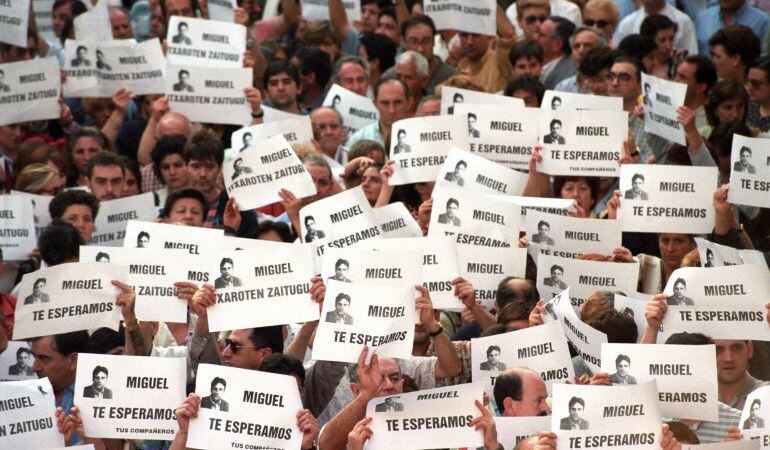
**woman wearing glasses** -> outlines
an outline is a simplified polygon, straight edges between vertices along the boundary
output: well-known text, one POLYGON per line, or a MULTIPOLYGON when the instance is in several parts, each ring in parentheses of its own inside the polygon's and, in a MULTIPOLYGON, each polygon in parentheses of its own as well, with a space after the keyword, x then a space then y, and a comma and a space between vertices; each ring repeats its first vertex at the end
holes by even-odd
POLYGON ((603 34, 608 41, 612 40, 613 34, 618 23, 619 11, 618 7, 613 0, 590 0, 585 5, 583 9, 583 25, 593 28, 603 34))

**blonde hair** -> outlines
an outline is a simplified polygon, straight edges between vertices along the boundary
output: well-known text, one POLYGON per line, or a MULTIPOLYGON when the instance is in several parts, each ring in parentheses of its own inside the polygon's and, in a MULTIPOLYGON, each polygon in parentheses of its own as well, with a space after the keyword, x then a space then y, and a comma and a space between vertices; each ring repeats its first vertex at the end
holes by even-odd
POLYGON ((517 20, 523 20, 523 13, 526 9, 534 7, 543 7, 547 9, 547 15, 551 15, 551 9, 549 0, 520 0, 516 2, 517 20))
POLYGON ((611 23, 613 27, 617 25, 619 18, 619 9, 613 0, 589 0, 584 6, 583 10, 585 14, 585 12, 591 9, 603 10, 609 13, 611 17, 611 23))
POLYGON ((445 81, 437 86, 435 90, 435 95, 440 96, 441 94, 441 88, 444 86, 453 87, 470 90, 474 91, 485 92, 481 86, 474 82, 472 78, 468 75, 459 74, 461 75, 455 75, 449 78, 445 81))
POLYGON ((41 190, 42 191, 46 184, 55 177, 60 175, 57 171, 46 164, 38 163, 28 164, 17 176, 15 184, 15 189, 19 191, 38 194, 41 190))

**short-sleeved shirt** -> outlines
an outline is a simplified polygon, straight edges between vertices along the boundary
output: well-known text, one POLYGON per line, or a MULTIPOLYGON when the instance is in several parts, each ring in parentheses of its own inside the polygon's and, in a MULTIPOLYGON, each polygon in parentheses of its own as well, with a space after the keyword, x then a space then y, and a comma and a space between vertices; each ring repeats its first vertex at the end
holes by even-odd
MULTIPOLYGON (((707 56, 709 53, 708 39, 715 33, 726 26, 724 22, 724 14, 718 5, 706 9, 700 12, 696 18, 695 23, 700 53, 707 56)), ((735 13, 732 24, 743 25, 751 29, 757 36, 760 40, 763 40, 767 32, 770 19, 766 13, 750 5, 747 0, 735 13)))

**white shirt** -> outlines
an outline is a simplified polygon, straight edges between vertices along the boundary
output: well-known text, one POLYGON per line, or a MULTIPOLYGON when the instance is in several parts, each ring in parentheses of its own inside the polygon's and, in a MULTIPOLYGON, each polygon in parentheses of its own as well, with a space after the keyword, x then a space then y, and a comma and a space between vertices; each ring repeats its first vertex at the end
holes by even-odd
MULTIPOLYGON (((698 54, 698 43, 693 22, 689 16, 670 5, 667 2, 665 6, 659 13, 666 16, 676 23, 678 28, 676 33, 674 47, 677 49, 682 49, 687 50, 688 54, 694 55, 698 54)), ((648 15, 642 6, 633 13, 624 18, 618 26, 613 37, 613 46, 616 48, 622 39, 631 34, 639 33, 642 22, 648 15)))
MULTIPOLYGON (((575 4, 567 0, 550 0, 551 16, 558 16, 563 17, 571 21, 577 28, 583 25, 580 8, 575 4)), ((516 4, 514 1, 506 10, 506 15, 511 22, 515 25, 518 35, 523 37, 523 31, 519 28, 517 18, 517 11, 516 4)))

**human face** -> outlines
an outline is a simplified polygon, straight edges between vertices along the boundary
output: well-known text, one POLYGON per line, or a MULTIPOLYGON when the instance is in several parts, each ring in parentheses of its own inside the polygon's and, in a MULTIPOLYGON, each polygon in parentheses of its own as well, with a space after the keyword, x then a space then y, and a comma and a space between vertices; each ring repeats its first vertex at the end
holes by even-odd
POLYGON ((166 28, 161 8, 158 6, 153 9, 153 12, 151 17, 150 28, 150 37, 157 38, 165 37, 166 33, 166 28))
POLYGON ((415 116, 420 117, 427 116, 440 115, 440 99, 430 99, 432 100, 427 100, 420 103, 416 111, 415 116))
POLYGON ((33 286, 33 294, 37 296, 38 296, 43 292, 46 283, 43 281, 37 281, 33 286))
POLYGON ((350 302, 345 298, 341 298, 335 302, 335 312, 338 314, 344 314, 347 312, 350 302))
POLYGON ((71 154, 73 164, 81 175, 86 175, 88 163, 91 158, 104 149, 101 146, 99 140, 93 137, 87 136, 83 136, 76 141, 72 149, 71 154))
POLYGON ((223 395, 225 390, 225 386, 224 385, 220 383, 216 383, 211 389, 211 397, 213 401, 218 403, 221 399, 222 395, 223 395))
POLYGON ((545 237, 547 236, 549 232, 549 228, 548 225, 544 224, 541 224, 538 228, 538 233, 540 237, 545 237))
POLYGON ((742 99, 731 99, 718 104, 715 111, 720 123, 733 120, 742 121, 744 120, 746 104, 742 99))
POLYGON ((609 72, 609 68, 604 68, 596 76, 590 77, 586 77, 585 82, 588 90, 595 95, 601 95, 603 96, 608 95, 608 84, 607 79, 609 72))
POLYGON ((679 267, 684 256, 696 246, 694 242, 687 234, 661 233, 658 238, 661 257, 668 268, 674 269, 679 267))
POLYGON ((391 16, 387 15, 383 15, 379 17, 377 23, 376 34, 380 34, 387 37, 397 44, 401 43, 400 42, 400 36, 398 24, 396 22, 391 16))
POLYGON ((536 42, 537 36, 540 32, 540 28, 547 18, 548 16, 548 11, 547 7, 538 6, 526 8, 522 11, 522 15, 518 19, 518 24, 524 35, 525 39, 532 42, 536 42))
POLYGON ((369 3, 369 4, 362 6, 361 17, 361 33, 364 34, 370 33, 374 33, 377 27, 377 17, 380 12, 379 6, 375 3, 369 3))
POLYGON ((112 29, 113 39, 128 39, 133 38, 133 34, 130 19, 123 11, 116 9, 110 9, 109 14, 112 29))
POLYGON ((433 60, 434 37, 430 27, 424 24, 418 24, 407 29, 403 43, 403 47, 407 50, 415 51, 423 55, 429 62, 433 60))
POLYGON ((569 410, 570 418, 574 421, 576 421, 580 419, 582 415, 584 408, 582 404, 576 402, 571 407, 570 405, 569 410))
POLYGON ((379 361, 380 370, 383 375, 383 381, 379 389, 377 396, 384 396, 404 393, 403 392, 403 378, 397 364, 393 358, 380 358, 379 361))
POLYGON ((751 406, 750 412, 750 416, 753 418, 757 418, 759 414, 759 409, 760 411, 761 405, 758 403, 753 403, 751 406))
POLYGON ((740 57, 737 55, 729 55, 726 51, 723 45, 720 44, 710 47, 710 53, 712 61, 716 68, 717 74, 720 79, 724 78, 727 79, 739 79, 740 77, 736 75, 736 68, 740 62, 740 57))
POLYGON ((125 197, 140 194, 140 191, 138 181, 132 171, 126 170, 125 173, 125 180, 123 189, 121 197, 125 197))
POLYGON ((251 347, 253 344, 249 337, 251 333, 251 329, 239 329, 232 332, 229 338, 237 348, 234 349, 230 346, 225 347, 220 354, 223 365, 228 366, 245 369, 258 370, 262 361, 270 352, 265 348, 258 349, 251 347))
POLYGON ((94 227, 94 220, 91 209, 87 205, 79 204, 74 204, 67 207, 61 217, 64 221, 72 225, 79 231, 81 236, 86 243, 90 242, 94 227))
POLYGON ((68 21, 72 20, 72 3, 68 3, 53 10, 52 21, 52 27, 54 35, 58 38, 62 38, 61 37, 62 30, 68 21))
POLYGON ((562 199, 572 199, 585 211, 589 211, 592 203, 592 194, 591 189, 587 182, 581 179, 578 180, 566 182, 563 186, 560 194, 562 199))
POLYGON ((125 181, 124 172, 122 167, 115 165, 109 166, 95 166, 89 179, 89 186, 91 191, 99 201, 112 200, 122 197, 125 181))
POLYGON ((582 59, 589 51, 599 47, 600 43, 598 36, 591 31, 586 30, 576 35, 573 46, 573 57, 577 65, 582 59))
POLYGON ((616 363, 616 368, 618 375, 622 377, 626 377, 628 375, 628 371, 630 367, 630 363, 629 362, 625 360, 621 360, 617 365, 616 363))
POLYGON ((191 18, 195 17, 194 11, 191 4, 191 0, 167 0, 166 4, 167 8, 168 17, 174 16, 191 17, 191 18))
POLYGON ((348 272, 349 268, 347 264, 341 263, 335 267, 335 276, 340 277, 345 277, 348 272))
POLYGON ((542 65, 538 59, 532 56, 527 57, 522 57, 517 60, 513 68, 513 78, 517 78, 526 75, 531 75, 539 77, 542 69, 542 65))
POLYGON ((233 268, 233 264, 228 261, 226 261, 221 264, 220 269, 221 274, 223 278, 228 279, 230 279, 232 275, 231 272, 233 268))
POLYGON ((517 90, 513 92, 513 97, 522 99, 524 102, 526 107, 540 107, 539 102, 537 97, 535 93, 521 89, 517 89, 517 90))
POLYGON ((554 37, 555 35, 556 23, 550 20, 546 20, 541 26, 538 34, 537 41, 538 45, 542 48, 544 57, 546 59, 552 58, 557 55, 561 51, 559 48, 559 40, 554 37))
POLYGON ((375 104, 380 114, 380 123, 382 128, 389 128, 395 122, 407 117, 408 113, 408 102, 401 83, 391 81, 380 85, 379 91, 375 100, 375 104))
POLYGON ((555 136, 559 135, 561 128, 562 127, 560 123, 556 122, 557 123, 552 123, 550 126, 551 135, 554 136, 555 136))
POLYGON ((745 85, 747 91, 748 91, 751 101, 758 102, 764 104, 770 100, 770 84, 768 81, 768 74, 764 70, 756 68, 751 68, 748 73, 745 85))
POLYGON ((740 162, 745 166, 749 164, 750 155, 748 151, 741 151, 740 154, 740 162))
POLYGON ((361 185, 367 199, 371 205, 375 204, 379 196, 382 186, 382 180, 378 169, 374 166, 370 166, 363 172, 361 185))
POLYGON ((679 283, 675 283, 673 290, 674 294, 674 298, 675 297, 679 299, 683 298, 686 292, 686 287, 684 283, 678 282, 679 283))
POLYGON ((557 268, 558 269, 552 269, 551 272, 551 277, 554 281, 558 281, 560 280, 562 275, 563 275, 563 271, 562 270, 557 268))
POLYGON ((175 202, 169 213, 169 221, 172 223, 182 223, 188 226, 199 227, 203 226, 203 222, 204 206, 200 204, 200 202, 192 198, 182 198, 175 202))
POLYGON ((212 198, 217 191, 217 181, 221 168, 214 160, 202 160, 192 159, 187 164, 187 172, 193 188, 200 190, 204 194, 209 201, 213 200, 212 198))
POLYGON ((396 65, 396 72, 398 79, 404 82, 408 87, 411 97, 414 98, 422 96, 423 91, 427 81, 427 77, 419 75, 415 62, 407 62, 405 63, 400 63, 396 65))
POLYGON ((303 204, 306 205, 316 201, 327 197, 331 195, 333 184, 330 171, 326 168, 321 166, 306 164, 305 167, 306 171, 310 174, 316 188, 317 193, 315 195, 302 199, 303 204))
POLYGON ((17 357, 17 365, 18 365, 22 368, 30 367, 29 366, 30 358, 30 354, 26 352, 21 352, 17 357))
POLYGON ((716 346, 717 356, 717 363, 718 381, 720 385, 732 386, 743 382, 746 374, 749 361, 753 355, 753 347, 750 341, 738 340, 713 340, 716 346))
POLYGON ((460 32, 460 39, 462 51, 467 58, 471 61, 479 61, 486 53, 489 49, 490 37, 479 34, 464 32, 460 32))
POLYGON ((666 61, 671 55, 673 51, 675 35, 675 30, 672 28, 669 29, 661 30, 657 32, 654 39, 657 45, 657 56, 659 61, 666 61))
POLYGON ((448 202, 446 209, 446 213, 447 217, 451 218, 455 217, 458 207, 457 203, 453 202, 449 203, 448 202))
POLYGON ((320 145, 322 150, 327 156, 334 157, 339 147, 343 142, 346 136, 346 133, 338 116, 335 112, 327 108, 319 108, 311 113, 311 121, 314 132, 314 136, 320 145))
POLYGON ((615 25, 612 23, 613 19, 612 15, 604 9, 594 8, 589 9, 584 9, 583 14, 583 21, 584 25, 592 27, 604 35, 606 39, 611 40, 613 36, 615 25))
POLYGON ((637 69, 632 63, 620 62, 612 65, 608 78, 609 84, 608 93, 612 96, 618 96, 623 98, 625 104, 634 103, 639 95, 640 91, 639 81, 637 79, 637 69))
POLYGON ((93 384, 94 388, 98 390, 102 390, 104 386, 104 383, 107 379, 107 374, 101 371, 98 371, 93 377, 93 384))
POLYGON ((138 243, 137 247, 140 248, 147 248, 149 244, 149 237, 146 235, 142 235, 138 237, 138 243))
POLYGON ((487 361, 491 364, 496 364, 499 358, 500 354, 500 352, 496 350, 493 350, 488 353, 487 357, 487 361))
POLYGON ((366 97, 369 84, 369 81, 366 75, 365 69, 359 64, 352 62, 348 62, 341 65, 338 75, 338 81, 341 86, 358 94, 366 97))
POLYGON ((170 154, 163 158, 160 163, 160 171, 162 180, 167 187, 172 191, 186 187, 189 181, 186 167, 183 159, 179 153, 173 153, 175 154, 170 154))
POLYGON ((69 355, 64 355, 55 350, 53 337, 49 336, 45 336, 32 342, 31 350, 35 360, 33 366, 33 370, 39 378, 49 378, 55 392, 60 392, 72 384, 75 379, 75 373, 77 362, 77 352, 69 355))
POLYGON ((695 74, 697 69, 697 65, 686 62, 681 62, 677 68, 674 81, 688 85, 687 86, 686 97, 685 101, 690 100, 694 95, 698 94, 696 91, 695 74))
POLYGON ((272 104, 277 108, 287 108, 296 104, 296 99, 299 92, 299 89, 295 81, 285 72, 281 72, 281 73, 274 75, 268 80, 267 87, 268 96, 272 104))
POLYGON ((517 401, 509 397, 505 399, 503 407, 503 416, 510 417, 524 417, 545 416, 551 413, 547 401, 548 394, 546 386, 542 379, 536 374, 527 371, 521 374, 522 382, 522 399, 517 401))
POLYGON ((644 183, 642 179, 638 177, 633 180, 632 185, 633 191, 637 193, 641 192, 644 183))

